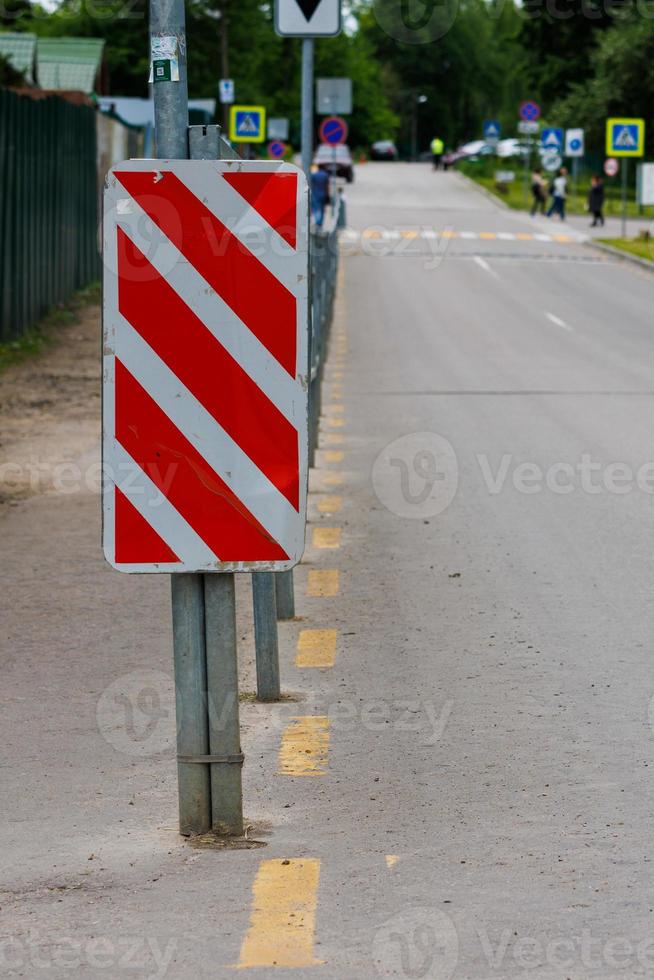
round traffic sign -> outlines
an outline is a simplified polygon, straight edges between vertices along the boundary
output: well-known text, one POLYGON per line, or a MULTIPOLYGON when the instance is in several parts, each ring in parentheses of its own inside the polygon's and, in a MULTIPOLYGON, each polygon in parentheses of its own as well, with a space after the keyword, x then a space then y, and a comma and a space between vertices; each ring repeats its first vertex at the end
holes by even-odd
POLYGON ((610 177, 614 177, 618 174, 620 165, 618 160, 614 158, 607 158, 604 163, 603 169, 605 174, 610 177))
POLYGON ((286 144, 279 140, 274 140, 269 143, 267 149, 269 157, 275 159, 279 159, 283 157, 286 151, 286 144))
POLYGON ((531 100, 525 100, 520 103, 519 112, 520 118, 526 121, 535 121, 539 119, 541 114, 540 106, 535 102, 531 100))
POLYGON ((579 152, 582 148, 582 141, 578 138, 573 138, 569 140, 568 149, 573 152, 579 152))
POLYGON ((348 133, 348 127, 346 121, 340 117, 332 116, 327 118, 321 123, 320 130, 320 138, 323 143, 334 145, 342 144, 346 141, 348 133))
POLYGON ((563 161, 561 155, 556 151, 545 151, 541 156, 541 161, 544 168, 549 172, 554 172, 560 169, 563 161))

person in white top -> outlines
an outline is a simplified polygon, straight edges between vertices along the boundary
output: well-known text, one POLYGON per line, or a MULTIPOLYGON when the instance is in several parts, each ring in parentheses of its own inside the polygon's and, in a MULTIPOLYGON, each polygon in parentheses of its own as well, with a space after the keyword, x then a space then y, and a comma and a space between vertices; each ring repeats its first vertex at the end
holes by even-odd
POLYGON ((551 217, 554 213, 558 214, 561 220, 565 220, 565 207, 567 195, 567 169, 562 167, 553 182, 552 191, 553 199, 547 213, 547 217, 551 217))

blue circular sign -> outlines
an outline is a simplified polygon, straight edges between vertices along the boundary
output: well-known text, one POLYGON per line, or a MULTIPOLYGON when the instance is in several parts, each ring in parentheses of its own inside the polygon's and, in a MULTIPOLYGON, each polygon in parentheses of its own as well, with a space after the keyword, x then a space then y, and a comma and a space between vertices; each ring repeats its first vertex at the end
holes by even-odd
POLYGON ((519 113, 522 120, 527 121, 535 121, 539 119, 541 114, 541 110, 539 105, 533 101, 529 100, 525 100, 520 104, 519 113))
POLYGON ((275 140, 268 143, 268 155, 274 159, 278 159, 284 156, 286 149, 286 145, 281 141, 275 140))
POLYGON ((327 144, 336 145, 344 143, 347 138, 348 130, 347 123, 341 117, 333 116, 324 120, 320 127, 320 137, 322 142, 327 144))
POLYGON ((569 144, 569 148, 574 151, 581 149, 581 141, 577 138, 573 138, 569 144))

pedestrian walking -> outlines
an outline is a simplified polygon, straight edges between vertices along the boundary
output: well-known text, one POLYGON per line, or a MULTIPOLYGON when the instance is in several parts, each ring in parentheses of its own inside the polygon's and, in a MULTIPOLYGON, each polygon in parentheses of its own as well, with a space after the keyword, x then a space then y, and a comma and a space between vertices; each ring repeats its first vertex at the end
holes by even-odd
POLYGON ((595 227, 598 225, 603 226, 605 222, 604 219, 603 210, 605 195, 605 190, 603 181, 599 175, 593 175, 591 178, 591 185, 588 196, 588 209, 593 218, 591 227, 595 227))
POLYGON ((329 174, 314 164, 311 168, 311 176, 310 180, 311 192, 311 208, 315 223, 319 228, 323 226, 325 207, 329 199, 329 174))
POLYGON ((546 182, 542 175, 542 171, 539 166, 533 170, 531 186, 532 200, 531 216, 533 216, 539 211, 544 215, 546 210, 546 182))
POLYGON ((552 202, 547 212, 547 218, 552 217, 553 213, 557 213, 563 222, 565 219, 565 209, 567 194, 567 169, 563 166, 554 179, 552 187, 552 202))
POLYGON ((444 142, 439 138, 436 137, 431 141, 430 148, 432 155, 434 170, 438 170, 441 166, 441 162, 444 150, 444 142))

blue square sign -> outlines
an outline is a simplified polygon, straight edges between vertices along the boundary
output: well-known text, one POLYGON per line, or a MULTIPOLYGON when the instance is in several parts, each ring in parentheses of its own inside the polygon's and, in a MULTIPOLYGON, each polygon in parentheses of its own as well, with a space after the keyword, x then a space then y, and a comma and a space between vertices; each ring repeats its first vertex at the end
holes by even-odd
POLYGON ((562 128, 544 127, 541 133, 541 146, 543 150, 551 150, 562 154, 564 143, 564 133, 562 128))

